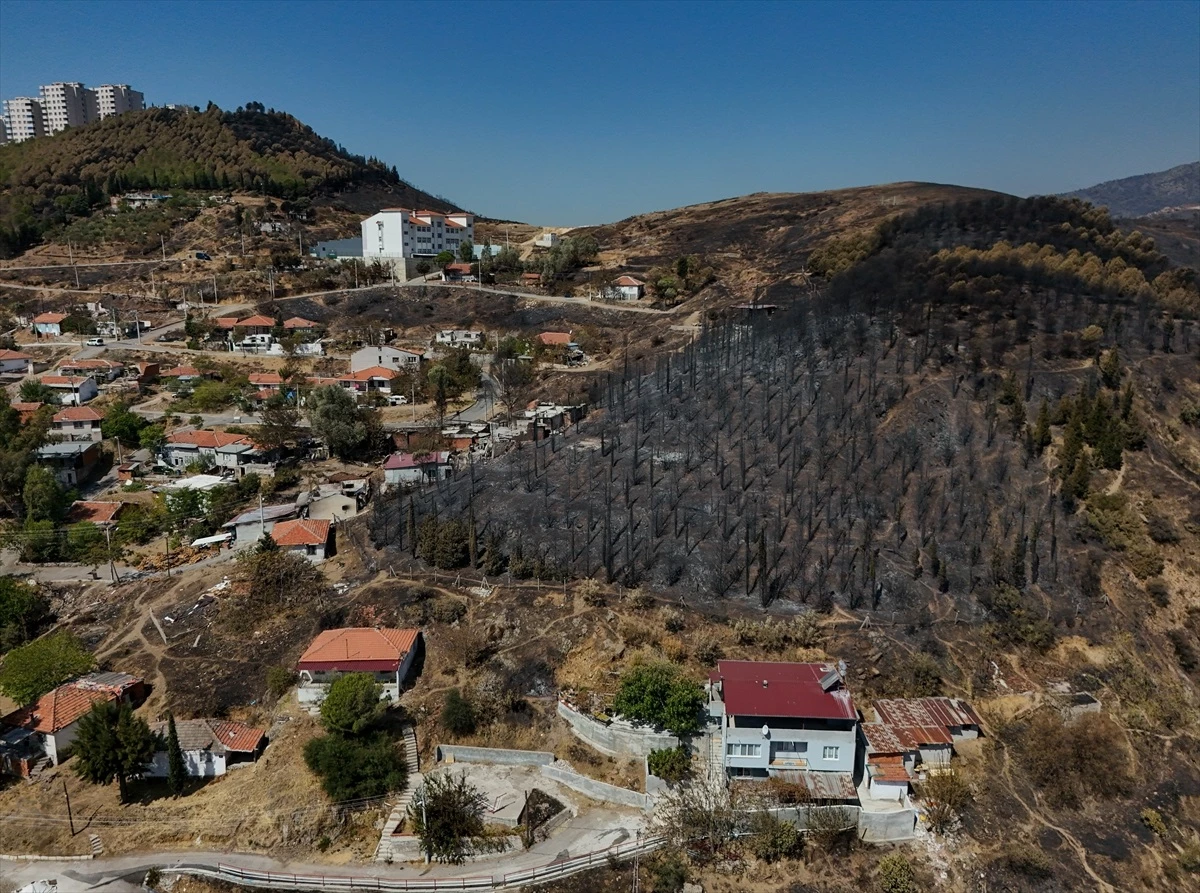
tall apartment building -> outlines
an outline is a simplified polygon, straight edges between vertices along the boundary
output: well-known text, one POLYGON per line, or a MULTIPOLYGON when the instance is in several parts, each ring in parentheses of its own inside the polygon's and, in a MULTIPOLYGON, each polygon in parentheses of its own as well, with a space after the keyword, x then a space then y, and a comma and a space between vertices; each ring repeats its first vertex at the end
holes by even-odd
POLYGON ((96 93, 79 82, 59 82, 40 87, 40 97, 47 134, 55 134, 70 127, 79 126, 99 119, 99 113, 96 93))
POLYGON ((9 137, 13 142, 22 142, 29 139, 46 135, 46 131, 42 106, 37 98, 19 97, 4 101, 5 115, 8 123, 9 137))
POLYGON ((98 114, 101 119, 131 111, 142 111, 145 107, 143 92, 134 90, 127 84, 115 85, 111 84, 99 85, 95 90, 98 107, 98 114))
POLYGON ((456 253, 463 242, 473 242, 473 215, 461 212, 443 213, 425 210, 417 211, 399 208, 385 209, 361 222, 363 258, 405 258, 437 255, 445 249, 456 253))

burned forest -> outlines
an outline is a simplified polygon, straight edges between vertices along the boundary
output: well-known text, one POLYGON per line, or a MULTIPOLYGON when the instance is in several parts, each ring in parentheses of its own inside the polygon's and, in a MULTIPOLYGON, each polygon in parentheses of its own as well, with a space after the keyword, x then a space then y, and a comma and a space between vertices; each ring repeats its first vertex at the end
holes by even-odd
POLYGON ((1104 212, 1056 200, 1010 200, 912 216, 899 253, 889 246, 906 223, 892 224, 830 290, 771 316, 712 325, 683 350, 610 376, 593 387, 590 417, 570 434, 531 444, 431 489, 378 501, 371 523, 374 543, 444 568, 473 564, 488 574, 557 581, 590 577, 646 590, 689 606, 740 609, 877 611, 897 623, 921 626, 935 604, 966 622, 991 621, 1012 644, 1046 644, 1054 632, 1104 620, 1088 607, 1103 595, 1096 581, 1103 562, 1127 563, 1143 579, 1162 571, 1151 541, 1140 532, 1121 548, 1100 538, 1087 500, 1105 488, 1131 451, 1158 449, 1142 415, 1165 410, 1161 381, 1186 379, 1195 362, 1190 321, 1165 315, 1148 282, 1164 268, 1152 245, 1103 230, 1104 212), (1102 271, 1089 286, 1079 271, 1046 271, 1051 256, 1102 271), (1017 252, 1008 250, 1006 222, 1017 221, 1027 243, 1017 252), (985 247, 973 216, 987 219, 985 247), (954 233, 971 233, 953 251, 954 233))

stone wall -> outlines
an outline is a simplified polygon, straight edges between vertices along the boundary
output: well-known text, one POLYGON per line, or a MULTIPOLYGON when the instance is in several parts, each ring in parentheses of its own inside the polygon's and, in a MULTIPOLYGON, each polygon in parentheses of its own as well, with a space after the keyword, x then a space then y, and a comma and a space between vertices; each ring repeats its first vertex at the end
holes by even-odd
POLYGON ((644 810, 651 807, 651 798, 645 794, 595 780, 559 766, 543 766, 540 771, 544 776, 593 799, 644 810))
POLYGON ((577 737, 597 750, 610 756, 633 757, 647 757, 652 750, 673 748, 679 746, 679 739, 665 732, 657 732, 647 727, 633 725, 622 720, 615 720, 607 724, 587 716, 575 710, 560 700, 557 707, 558 715, 566 720, 577 737))
POLYGON ((437 762, 460 762, 511 765, 525 765, 548 766, 556 760, 553 754, 544 752, 452 745, 439 745, 436 754, 437 762))

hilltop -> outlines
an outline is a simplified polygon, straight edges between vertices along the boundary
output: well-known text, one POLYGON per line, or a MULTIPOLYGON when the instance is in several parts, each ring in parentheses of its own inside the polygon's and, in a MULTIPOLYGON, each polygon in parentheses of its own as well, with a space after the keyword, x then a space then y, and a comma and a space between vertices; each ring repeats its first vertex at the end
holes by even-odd
POLYGON ((375 159, 354 155, 290 115, 253 104, 251 108, 224 111, 212 104, 205 112, 158 108, 117 116, 48 137, 0 147, 0 254, 14 254, 36 243, 47 230, 107 207, 109 196, 140 189, 164 192, 179 190, 255 193, 282 199, 342 196, 341 200, 353 204, 353 191, 360 189, 385 197, 390 203, 445 211, 456 207, 446 200, 422 191, 402 180, 396 170, 375 159))
POLYGON ((1200 161, 1175 166, 1167 170, 1108 181, 1083 189, 1065 193, 1064 197, 1078 198, 1108 208, 1113 217, 1122 218, 1140 217, 1170 210, 1200 207, 1200 161))

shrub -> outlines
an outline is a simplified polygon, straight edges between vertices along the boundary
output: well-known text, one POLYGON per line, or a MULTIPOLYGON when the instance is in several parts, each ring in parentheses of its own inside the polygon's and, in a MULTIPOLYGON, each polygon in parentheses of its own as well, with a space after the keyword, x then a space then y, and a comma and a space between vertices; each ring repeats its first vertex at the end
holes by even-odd
POLYGON ((1023 843, 1013 843, 1006 846, 999 860, 1012 872, 1034 879, 1044 879, 1051 877, 1052 869, 1050 860, 1044 851, 1036 847, 1023 843))
POLYGON ((1165 516, 1155 513, 1150 513, 1147 518, 1146 523, 1147 533, 1154 542, 1160 544, 1173 544, 1179 542, 1180 534, 1173 521, 1165 516))
POLYGON ((709 638, 698 645, 695 650, 695 657, 703 665, 713 666, 724 657, 724 652, 721 644, 714 639, 709 638))
POLYGON ((757 858, 767 862, 773 862, 797 856, 801 853, 803 846, 803 839, 799 830, 793 823, 781 820, 765 812, 756 814, 752 830, 753 834, 750 841, 751 850, 757 858))
POLYGON ((797 646, 807 648, 817 647, 824 638, 824 631, 816 612, 807 611, 788 620, 773 621, 769 618, 761 621, 742 619, 735 622, 734 629, 740 643, 746 645, 754 645, 764 649, 777 651, 789 646, 797 646))
POLYGON ((578 593, 585 604, 591 607, 603 607, 606 603, 606 597, 602 586, 598 581, 589 578, 581 581, 577 588, 578 593))
POLYGON ((1200 657, 1192 644, 1189 634, 1181 628, 1168 629, 1167 635, 1175 652, 1177 660, 1181 668, 1187 673, 1194 673, 1200 666, 1200 657))
POLYGON ((273 698, 280 699, 297 681, 296 673, 288 667, 275 666, 268 669, 266 679, 268 691, 273 698))
POLYGON ((476 729, 477 721, 475 708, 471 701, 463 697, 457 688, 452 688, 447 693, 444 700, 441 718, 443 726, 454 735, 462 736, 472 734, 476 729))
POLYGON ((634 667, 623 676, 613 706, 616 711, 631 720, 651 724, 668 730, 674 735, 682 737, 694 734, 699 728, 699 714, 704 702, 703 691, 697 683, 681 677, 678 669, 671 665, 661 663, 634 667))
POLYGON ((681 856, 675 852, 667 852, 651 861, 648 866, 651 893, 679 893, 688 880, 688 872, 681 856))
POLYGON ((1161 838, 1165 838, 1168 833, 1168 828, 1161 814, 1156 810, 1152 808, 1144 808, 1140 814, 1141 822, 1156 835, 1161 838))
POLYGON ((1146 592, 1158 607, 1165 607, 1169 606, 1170 592, 1164 580, 1160 578, 1155 578, 1147 581, 1146 586, 1146 592))
POLYGON ((320 708, 322 722, 327 730, 345 735, 358 735, 368 730, 382 714, 384 706, 380 699, 382 690, 370 673, 347 673, 333 681, 320 708))
POLYGON ((1119 725, 1103 713, 1088 713, 1066 724, 1056 712, 1046 711, 1037 715, 1030 724, 1023 741, 1022 752, 1030 780, 1045 793, 1051 804, 1076 807, 1086 796, 1109 798, 1129 792, 1133 783, 1124 735, 1119 725))
POLYGON ((451 624, 456 622, 467 614, 467 604, 461 600, 450 598, 442 598, 434 601, 430 609, 430 616, 434 621, 446 624, 451 624))
POLYGON ((947 771, 933 774, 920 786, 920 794, 925 803, 930 826, 935 832, 942 833, 949 829, 959 818, 968 805, 971 799, 970 787, 956 771, 952 769, 947 771))
POLYGON ((652 750, 648 757, 648 766, 651 773, 656 776, 672 783, 678 783, 691 774, 691 757, 689 752, 683 747, 672 748, 652 750))
POLYGON ((0 691, 20 705, 30 704, 42 695, 69 680, 90 671, 95 661, 77 637, 68 631, 61 630, 11 650, 0 667, 0 691))
POLYGON ((878 863, 878 877, 879 885, 883 893, 919 893, 914 872, 911 864, 906 856, 898 851, 884 856, 878 863))
POLYGON ((382 731, 361 738, 348 738, 338 734, 331 734, 313 739, 304 746, 305 765, 320 778, 323 790, 331 800, 338 802, 383 796, 390 792, 402 789, 406 781, 406 766, 400 749, 382 731))

